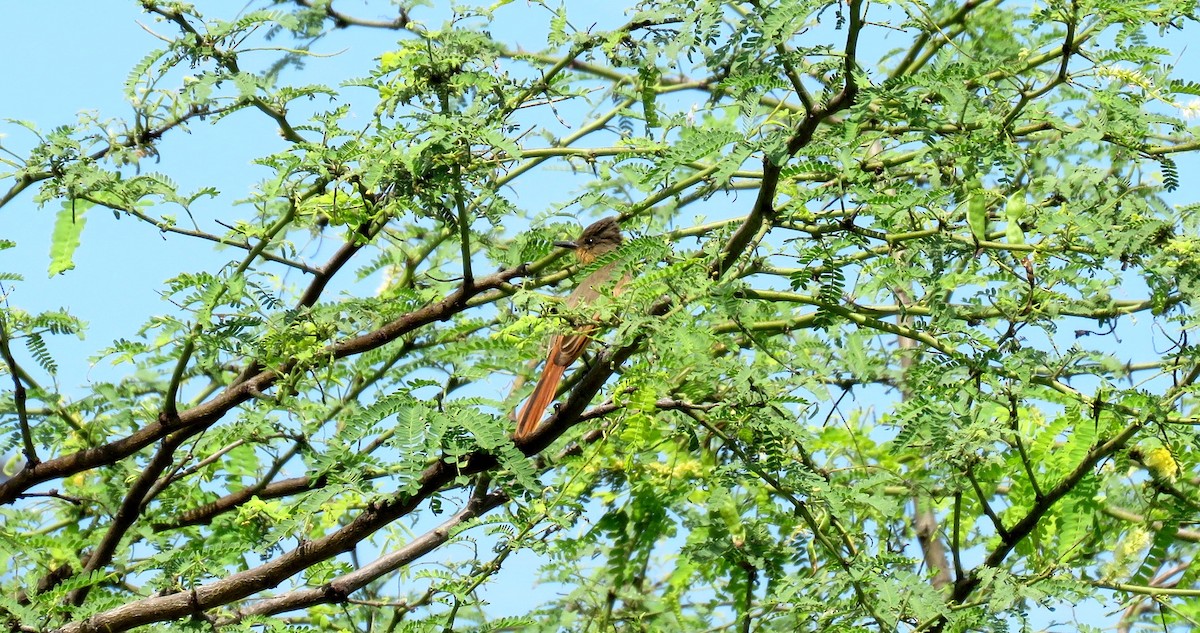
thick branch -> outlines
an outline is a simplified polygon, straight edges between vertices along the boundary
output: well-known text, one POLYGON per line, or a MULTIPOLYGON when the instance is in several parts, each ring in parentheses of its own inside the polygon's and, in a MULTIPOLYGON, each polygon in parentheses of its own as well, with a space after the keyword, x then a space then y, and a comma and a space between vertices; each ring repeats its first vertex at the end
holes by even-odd
MULTIPOLYGON (((843 89, 825 105, 813 108, 802 120, 787 144, 787 155, 791 156, 810 143, 818 127, 831 116, 849 107, 854 103, 859 91, 855 74, 857 70, 856 54, 858 38, 862 29, 862 0, 851 0, 848 8, 850 15, 846 44, 843 89)), ((765 222, 770 222, 775 216, 774 202, 782 166, 774 163, 769 156, 763 158, 763 174, 758 196, 746 220, 730 239, 726 245, 719 260, 710 272, 715 279, 725 275, 751 244, 765 222)))
MULTIPOLYGON (((1139 420, 1131 423, 1119 433, 1108 440, 1097 444, 1088 453, 1062 481, 1046 492, 1043 497, 1035 501, 1026 515, 1001 534, 1001 541, 988 555, 979 567, 957 581, 949 600, 953 604, 962 604, 982 582, 980 569, 998 567, 1025 537, 1030 535, 1045 515, 1058 501, 1074 489, 1087 475, 1091 474, 1097 464, 1121 448, 1144 426, 1145 422, 1139 420)), ((933 631, 941 631, 945 624, 944 616, 938 616, 928 628, 933 631)))
MULTIPOLYGON (((134 524, 142 510, 151 498, 149 494, 157 478, 173 461, 175 452, 185 439, 200 429, 186 429, 176 433, 164 440, 154 458, 146 465, 141 474, 127 492, 121 506, 101 541, 88 558, 81 572, 86 574, 101 568, 110 562, 123 537, 134 524)), ((67 600, 70 604, 81 605, 92 587, 88 585, 74 590, 68 596, 67 600)))
MULTIPOLYGON (((420 477, 418 489, 410 495, 399 495, 371 504, 346 526, 320 539, 302 542, 298 547, 265 564, 184 592, 142 599, 96 614, 84 621, 74 622, 62 628, 63 633, 113 633, 156 622, 175 620, 236 601, 277 585, 314 564, 351 550, 360 542, 389 523, 415 510, 425 499, 460 477, 486 471, 497 466, 496 458, 480 450, 467 456, 460 467, 445 461, 439 461, 427 467, 420 477)), ((601 354, 557 413, 549 418, 546 424, 519 447, 528 454, 545 447, 563 432, 578 422, 584 409, 618 365, 634 353, 639 343, 635 342, 619 349, 601 354)), ((494 276, 479 280, 480 284, 493 280, 494 276)))
POLYGON ((411 563, 446 543, 454 531, 467 522, 492 510, 508 501, 508 494, 497 491, 477 499, 473 498, 464 508, 435 528, 414 539, 402 547, 383 556, 371 563, 335 579, 320 587, 299 589, 257 602, 251 607, 237 610, 233 616, 218 621, 217 626, 234 624, 252 616, 264 616, 306 608, 319 604, 345 602, 350 594, 385 575, 411 563))
MULTIPOLYGON (((270 388, 278 378, 297 367, 293 361, 275 369, 265 369, 237 382, 211 400, 181 412, 174 418, 162 415, 154 422, 121 439, 24 468, 10 479, 0 484, 0 505, 10 503, 22 492, 39 483, 67 476, 122 459, 177 430, 192 427, 205 428, 220 419, 232 409, 270 388)), ((471 297, 500 287, 512 279, 524 275, 524 266, 518 266, 477 280, 470 292, 465 294, 461 288, 441 300, 404 315, 372 332, 329 346, 321 357, 345 358, 378 348, 412 331, 431 323, 449 318, 463 308, 465 301, 471 297)))

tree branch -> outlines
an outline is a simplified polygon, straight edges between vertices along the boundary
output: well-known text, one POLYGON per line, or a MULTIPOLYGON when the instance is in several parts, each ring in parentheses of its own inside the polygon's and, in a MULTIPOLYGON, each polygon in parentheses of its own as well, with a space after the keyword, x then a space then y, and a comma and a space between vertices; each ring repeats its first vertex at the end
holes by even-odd
MULTIPOLYGON (((128 436, 100 446, 83 450, 33 465, 28 465, 7 481, 0 483, 0 505, 10 503, 18 494, 39 483, 73 474, 124 458, 176 430, 192 427, 206 428, 224 416, 228 411, 268 389, 281 376, 297 368, 297 362, 293 360, 274 369, 261 370, 232 385, 211 400, 181 412, 174 418, 161 413, 158 419, 128 436)), ((378 348, 416 329, 449 317, 461 309, 466 299, 494 289, 525 273, 523 264, 479 279, 470 293, 464 294, 461 288, 442 299, 406 314, 372 332, 328 346, 320 357, 344 358, 378 348)))
MULTIPOLYGON (((137 519, 145 505, 151 500, 149 493, 158 477, 173 461, 175 451, 183 441, 200 430, 196 428, 180 430, 163 440, 158 451, 126 493, 121 505, 100 542, 93 551, 80 571, 85 574, 98 570, 112 561, 113 555, 117 550, 121 540, 137 519)), ((91 584, 72 590, 67 597, 67 602, 77 606, 81 605, 91 589, 91 584)))
POLYGON ((20 377, 22 372, 11 350, 7 319, 3 309, 0 309, 0 351, 14 385, 13 399, 17 415, 26 467, 35 466, 40 462, 32 437, 31 430, 28 419, 26 389, 20 377))
MULTIPOLYGON (((336 28, 344 28, 348 26, 355 26, 393 30, 400 30, 409 29, 411 22, 407 10, 403 7, 397 7, 399 12, 396 18, 388 21, 378 21, 359 18, 347 15, 334 9, 332 0, 325 5, 325 13, 335 24, 336 28)), ((293 0, 299 5, 311 9, 316 5, 310 0, 293 0)))
POLYGON ((217 626, 226 626, 240 622, 248 617, 270 615, 310 607, 314 605, 345 602, 352 593, 383 576, 415 561, 442 545, 464 524, 506 503, 510 498, 503 491, 494 491, 480 498, 472 498, 465 507, 435 528, 410 541, 402 547, 379 558, 367 565, 332 580, 317 588, 298 589, 260 601, 249 607, 236 610, 232 616, 218 620, 217 626))

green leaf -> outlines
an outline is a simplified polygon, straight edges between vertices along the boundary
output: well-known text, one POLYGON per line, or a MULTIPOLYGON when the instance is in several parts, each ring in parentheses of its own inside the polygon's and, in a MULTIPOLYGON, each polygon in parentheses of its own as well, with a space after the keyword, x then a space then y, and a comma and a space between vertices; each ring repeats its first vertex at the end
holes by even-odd
POLYGON ((1179 520, 1171 519, 1163 522, 1162 527, 1156 532, 1150 547, 1144 559, 1142 564, 1129 582, 1138 585, 1147 585, 1152 576, 1168 558, 1168 550, 1174 542, 1179 529, 1179 520))
POLYGON ((253 97, 259 88, 258 78, 250 73, 242 72, 234 75, 234 83, 238 90, 240 96, 245 97, 253 97))
POLYGON ((51 277, 74 268, 73 255, 80 243, 80 237, 85 221, 83 213, 94 204, 79 200, 70 200, 63 203, 62 208, 57 215, 53 232, 50 254, 49 276, 51 277))

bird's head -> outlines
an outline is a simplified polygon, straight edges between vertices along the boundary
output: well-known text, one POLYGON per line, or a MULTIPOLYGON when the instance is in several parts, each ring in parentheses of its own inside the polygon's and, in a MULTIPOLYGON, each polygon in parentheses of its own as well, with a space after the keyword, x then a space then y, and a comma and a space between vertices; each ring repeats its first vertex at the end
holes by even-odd
POLYGON ((577 239, 573 241, 561 241, 553 243, 559 247, 572 249, 580 262, 585 265, 620 246, 623 241, 623 237, 616 217, 609 217, 600 220, 585 228, 577 239))

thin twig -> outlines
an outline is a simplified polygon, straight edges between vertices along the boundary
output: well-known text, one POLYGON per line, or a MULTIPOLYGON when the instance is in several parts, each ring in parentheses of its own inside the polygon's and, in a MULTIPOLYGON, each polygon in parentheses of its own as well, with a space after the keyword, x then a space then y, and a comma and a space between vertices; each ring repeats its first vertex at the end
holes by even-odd
POLYGON ((26 389, 20 377, 22 372, 11 350, 7 319, 3 309, 0 309, 0 353, 3 357, 14 386, 13 397, 21 435, 26 468, 33 467, 40 463, 32 438, 31 430, 28 419, 26 389))

